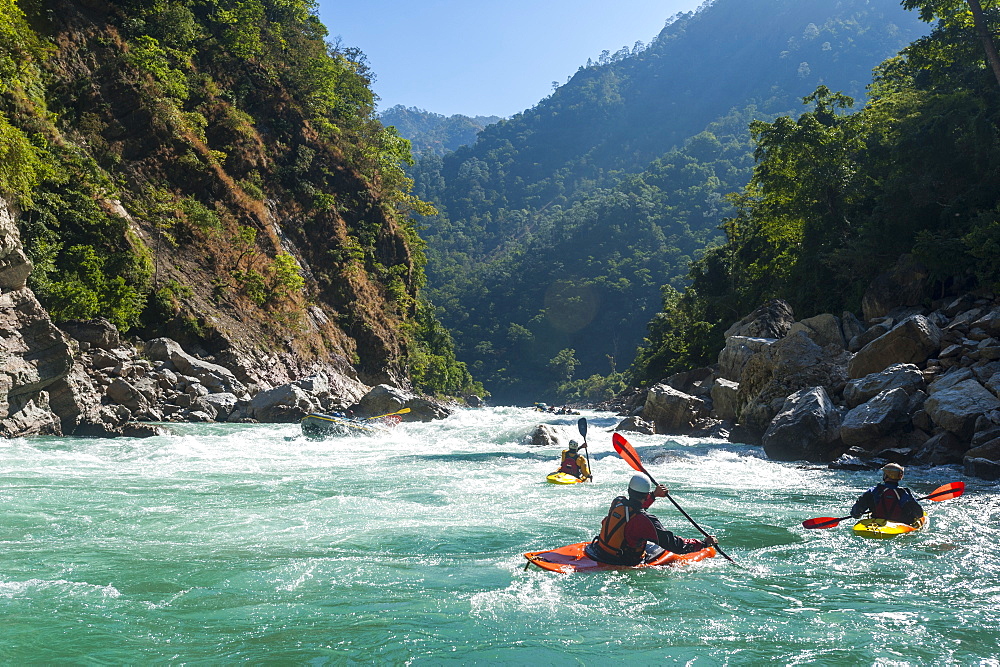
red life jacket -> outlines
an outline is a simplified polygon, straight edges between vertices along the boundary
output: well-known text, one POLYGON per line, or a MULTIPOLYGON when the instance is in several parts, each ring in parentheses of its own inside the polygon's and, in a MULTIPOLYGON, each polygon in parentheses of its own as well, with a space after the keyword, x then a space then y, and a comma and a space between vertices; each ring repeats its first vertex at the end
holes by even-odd
POLYGON ((901 500, 903 497, 903 493, 899 488, 888 487, 880 484, 873 489, 873 494, 875 497, 875 503, 871 513, 873 518, 879 518, 895 522, 908 522, 908 516, 903 510, 901 506, 901 500))
POLYGON ((613 501, 608 514, 602 521, 601 531, 591 544, 610 562, 632 563, 636 564, 641 562, 644 554, 644 547, 639 549, 630 548, 625 542, 625 526, 634 515, 636 510, 630 506, 628 499, 623 496, 619 496, 613 501))
POLYGON ((564 450, 562 453, 562 463, 559 471, 576 477, 581 477, 581 470, 578 461, 579 456, 570 452, 569 450, 564 450))

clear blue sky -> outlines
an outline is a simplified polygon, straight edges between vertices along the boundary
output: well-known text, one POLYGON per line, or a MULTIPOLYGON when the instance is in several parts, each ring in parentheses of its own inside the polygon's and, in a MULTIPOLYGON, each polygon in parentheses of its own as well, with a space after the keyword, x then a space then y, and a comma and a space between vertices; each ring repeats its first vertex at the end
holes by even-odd
POLYGON ((602 50, 616 51, 637 41, 648 43, 660 32, 668 18, 681 11, 693 11, 703 0, 502 0, 498 2, 463 0, 318 0, 320 16, 333 39, 339 36, 345 45, 359 47, 366 55, 375 74, 374 91, 381 97, 380 110, 399 104, 443 114, 510 116, 532 106, 552 91, 552 80, 561 84, 591 57, 596 61, 602 50))

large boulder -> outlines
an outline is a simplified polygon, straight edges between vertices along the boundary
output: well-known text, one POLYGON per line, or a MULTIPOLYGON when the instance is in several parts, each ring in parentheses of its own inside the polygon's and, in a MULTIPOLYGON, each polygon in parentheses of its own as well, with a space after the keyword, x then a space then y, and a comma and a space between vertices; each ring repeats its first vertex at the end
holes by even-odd
POLYGON ((966 449, 959 437, 948 431, 943 431, 929 438, 915 453, 912 458, 912 463, 931 466, 962 464, 966 449))
POLYGON ((825 313, 796 322, 789 328, 788 335, 797 331, 803 331, 815 342, 821 346, 832 344, 844 348, 846 344, 839 319, 831 314, 825 313))
POLYGON ((841 412, 832 402, 823 387, 811 387, 799 391, 787 397, 780 412, 773 418, 762 439, 765 453, 773 460, 786 461, 804 460, 817 462, 834 460, 842 454, 845 449, 839 435, 842 418, 841 412))
POLYGON ((974 434, 977 418, 986 413, 1000 408, 1000 400, 973 378, 970 378, 946 388, 935 391, 925 400, 924 409, 935 424, 953 433, 968 442, 974 434))
POLYGON ((789 335, 764 349, 749 360, 743 372, 737 395, 740 423, 760 434, 767 430, 771 421, 783 407, 786 397, 802 389, 821 386, 827 389, 827 394, 839 395, 847 382, 846 371, 849 353, 835 346, 820 347, 804 332, 800 331, 789 335))
POLYGON ((867 344, 855 354, 848 364, 848 373, 850 378, 855 379, 884 370, 894 364, 922 364, 939 349, 941 341, 941 330, 924 315, 915 315, 905 319, 882 336, 867 344))
POLYGON ((794 322, 794 315, 791 307, 785 300, 775 299, 764 304, 730 327, 724 335, 727 339, 732 336, 742 336, 752 338, 782 338, 787 334, 794 322))
POLYGON ((908 424, 909 418, 907 411, 909 397, 904 389, 898 387, 886 390, 864 403, 850 410, 844 417, 840 430, 840 436, 845 445, 871 449, 870 445, 895 430, 908 424))
POLYGON ((624 419, 615 427, 615 431, 636 432, 650 435, 655 434, 655 425, 648 422, 637 416, 629 416, 624 419))
POLYGON ((374 387, 361 397, 354 409, 358 415, 366 417, 373 417, 392 413, 404 408, 413 395, 389 384, 381 384, 374 387))
POLYGON ((320 404, 316 397, 294 384, 290 383, 268 390, 259 392, 249 403, 243 416, 251 418, 262 423, 292 423, 300 420, 307 415, 320 410, 320 404))
POLYGON ((719 354, 718 360, 720 377, 738 383, 742 376, 743 371, 750 359, 775 344, 779 340, 775 338, 756 338, 741 336, 729 336, 723 349, 719 354))
POLYGON ((849 381, 844 389, 844 398, 847 405, 852 408, 864 403, 880 393, 895 388, 901 388, 908 394, 912 394, 922 389, 925 383, 923 375, 917 366, 910 364, 895 364, 882 371, 849 381))
POLYGON ((452 410, 439 401, 427 397, 417 396, 388 384, 381 384, 373 388, 362 397, 354 408, 355 412, 361 416, 372 417, 394 413, 404 408, 409 409, 402 417, 403 421, 412 422, 426 422, 447 417, 451 414, 452 410))
POLYGON ((706 403, 703 399, 681 392, 666 384, 657 384, 650 388, 647 395, 642 415, 643 419, 654 423, 658 433, 676 433, 689 431, 699 419, 708 418, 710 411, 706 403))
POLYGON ((711 395, 713 403, 712 417, 723 420, 737 420, 738 394, 739 384, 723 378, 718 378, 713 384, 711 391, 711 395))

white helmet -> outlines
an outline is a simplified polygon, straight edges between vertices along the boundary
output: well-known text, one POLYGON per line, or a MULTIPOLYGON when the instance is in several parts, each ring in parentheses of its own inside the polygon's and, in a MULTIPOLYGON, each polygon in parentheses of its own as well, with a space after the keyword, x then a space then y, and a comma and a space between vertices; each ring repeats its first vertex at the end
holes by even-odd
POLYGON ((641 494, 648 494, 653 492, 654 486, 652 482, 645 475, 637 474, 633 475, 629 483, 629 490, 641 494))

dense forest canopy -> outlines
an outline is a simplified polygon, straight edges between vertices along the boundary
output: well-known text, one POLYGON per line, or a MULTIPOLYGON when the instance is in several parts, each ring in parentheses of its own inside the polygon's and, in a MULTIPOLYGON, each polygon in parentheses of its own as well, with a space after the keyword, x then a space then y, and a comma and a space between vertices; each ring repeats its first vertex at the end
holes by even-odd
POLYGON ((928 300, 965 290, 996 291, 1000 286, 1000 114, 1000 85, 991 57, 992 36, 1000 25, 1000 8, 996 2, 919 2, 907 0, 904 4, 935 25, 934 30, 880 65, 869 87, 869 104, 854 111, 850 99, 823 86, 804 98, 806 113, 753 123, 756 164, 750 184, 732 199, 738 213, 725 223, 726 241, 692 266, 691 286, 682 294, 672 294, 650 326, 650 334, 634 369, 637 380, 649 381, 673 370, 709 363, 721 345, 726 324, 769 298, 787 298, 799 317, 845 310, 859 312, 864 291, 870 281, 906 255, 917 261, 929 278, 928 300))
POLYGON ((23 242, 34 265, 29 284, 55 320, 107 317, 124 332, 173 336, 220 353, 237 338, 249 336, 263 354, 279 348, 300 361, 346 358, 369 380, 413 381, 419 388, 456 394, 480 390, 453 352, 450 340, 423 296, 424 247, 410 214, 434 210, 413 195, 405 167, 412 162, 409 143, 377 119, 367 63, 359 50, 328 41, 313 0, 169 0, 141 1, 0 0, 0 195, 20 206, 23 242))
POLYGON ((661 287, 670 295, 686 286, 689 263, 723 238, 719 226, 736 211, 727 195, 744 187, 753 170, 750 122, 798 112, 800 98, 821 84, 862 100, 873 67, 926 29, 894 0, 717 0, 694 12, 674 16, 653 43, 602 54, 532 109, 483 129, 475 143, 442 156, 424 156, 411 170, 417 197, 434 203, 440 214, 423 218, 428 246, 429 291, 444 323, 454 332, 460 356, 499 399, 513 402, 597 398, 620 388, 647 323, 661 305, 661 287))

